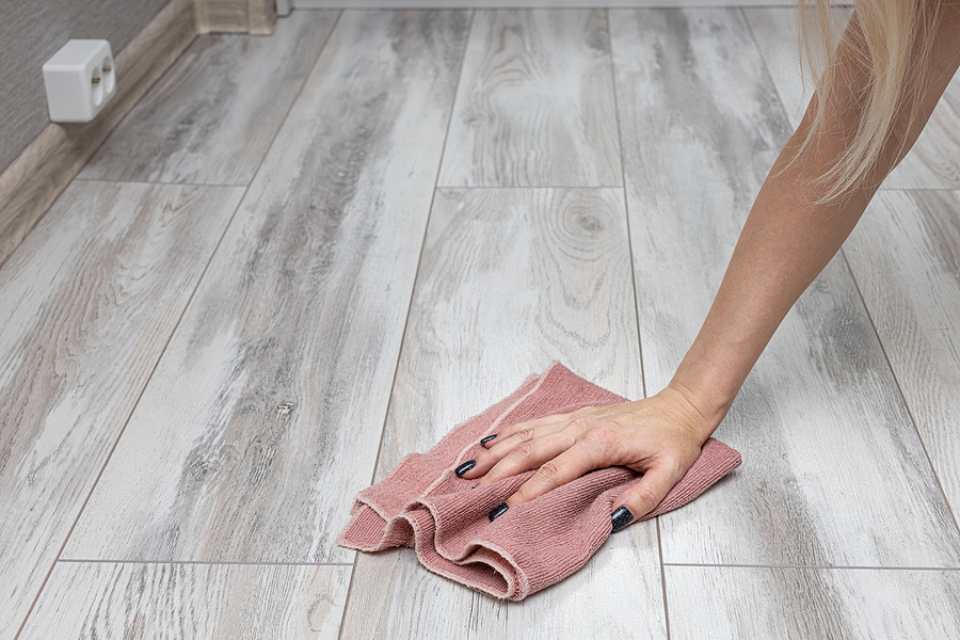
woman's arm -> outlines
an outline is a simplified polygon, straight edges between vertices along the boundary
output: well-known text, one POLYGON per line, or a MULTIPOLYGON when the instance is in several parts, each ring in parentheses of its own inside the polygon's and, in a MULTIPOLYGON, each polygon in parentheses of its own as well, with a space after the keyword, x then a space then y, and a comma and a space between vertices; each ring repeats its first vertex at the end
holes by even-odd
MULTIPOLYGON (((460 473, 463 478, 481 478, 483 483, 530 469, 539 469, 506 503, 507 507, 526 501, 597 468, 620 464, 642 472, 644 476, 622 496, 622 506, 612 513, 614 531, 653 509, 696 460, 701 446, 720 423, 743 382, 790 307, 833 256, 854 227, 876 189, 915 140, 960 63, 960 9, 947 5, 928 61, 932 67, 921 90, 908 93, 917 103, 919 117, 912 121, 903 116, 892 126, 890 142, 862 187, 826 204, 819 204, 831 186, 818 179, 829 169, 854 135, 859 116, 857 96, 868 78, 854 59, 849 44, 860 32, 854 17, 840 42, 836 62, 846 83, 832 91, 823 126, 802 153, 797 153, 811 125, 815 104, 812 100, 802 123, 785 146, 761 188, 742 231, 720 287, 700 331, 667 388, 646 399, 539 419, 505 428, 472 467, 460 473)), ((500 504, 490 515, 497 517, 505 511, 500 504)))
POLYGON ((872 174, 862 188, 832 203, 817 205, 829 186, 816 181, 845 149, 856 128, 858 119, 856 95, 861 92, 868 77, 850 55, 849 41, 859 36, 856 18, 851 19, 838 51, 839 75, 849 82, 836 88, 826 113, 826 124, 801 156, 795 156, 810 127, 816 106, 814 98, 808 106, 804 119, 777 159, 757 197, 740 236, 718 293, 695 341, 684 358, 671 384, 683 392, 707 419, 710 431, 720 422, 754 364, 788 310, 839 249, 860 218, 877 187, 901 159, 898 153, 911 148, 960 63, 960 11, 945 12, 930 58, 932 68, 921 93, 916 94, 919 116, 910 126, 904 113, 872 174))

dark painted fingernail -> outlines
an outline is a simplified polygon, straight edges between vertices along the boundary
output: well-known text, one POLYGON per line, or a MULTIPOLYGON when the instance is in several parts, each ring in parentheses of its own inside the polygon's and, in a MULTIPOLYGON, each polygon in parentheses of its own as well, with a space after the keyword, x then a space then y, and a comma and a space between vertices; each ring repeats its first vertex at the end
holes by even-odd
POLYGON ((611 514, 612 526, 612 533, 615 533, 621 530, 629 524, 635 518, 627 507, 621 506, 611 514))
POLYGON ((509 507, 506 502, 502 502, 496 506, 488 513, 488 517, 491 522, 500 516, 507 511, 509 507))
POLYGON ((484 437, 479 441, 480 445, 486 448, 487 443, 493 440, 497 437, 497 434, 492 434, 484 437))
POLYGON ((466 461, 461 464, 455 469, 455 473, 458 477, 462 477, 464 473, 465 473, 471 469, 476 465, 476 461, 472 459, 466 461))

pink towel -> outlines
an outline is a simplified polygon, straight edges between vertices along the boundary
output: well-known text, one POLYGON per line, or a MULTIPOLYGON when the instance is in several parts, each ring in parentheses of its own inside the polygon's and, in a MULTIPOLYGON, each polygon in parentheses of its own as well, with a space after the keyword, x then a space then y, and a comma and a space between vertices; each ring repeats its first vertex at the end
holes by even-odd
MULTIPOLYGON (((512 494, 534 471, 528 471, 482 487, 476 481, 456 477, 452 471, 457 464, 476 455, 480 438, 513 423, 590 406, 622 402, 622 398, 579 377, 557 362, 542 375, 532 376, 506 398, 452 430, 427 453, 410 453, 387 478, 357 494, 351 518, 338 543, 342 546, 370 552, 401 546, 413 546, 421 563, 431 571, 493 596, 517 601, 558 582, 583 567, 611 534, 611 512, 620 495, 639 474, 623 467, 610 467, 594 471, 527 503, 512 507, 502 516, 491 522, 487 512, 512 494)), ((691 501, 741 463, 740 453, 711 438, 693 466, 647 519, 673 510, 691 501)))

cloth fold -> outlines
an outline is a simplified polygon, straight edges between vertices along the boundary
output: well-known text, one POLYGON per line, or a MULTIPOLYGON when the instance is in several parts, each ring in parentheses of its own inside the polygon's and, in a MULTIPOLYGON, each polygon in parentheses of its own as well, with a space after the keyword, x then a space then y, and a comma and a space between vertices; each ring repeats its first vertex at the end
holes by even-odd
MULTIPOLYGON (((511 424, 584 407, 621 402, 625 399, 582 378, 559 363, 554 363, 542 374, 529 377, 512 394, 452 430, 427 452, 409 454, 386 478, 357 494, 349 523, 338 539, 339 545, 371 553, 402 546, 413 547, 422 565, 431 571, 495 597, 518 601, 567 577, 584 566, 611 534, 611 510, 624 490, 639 478, 638 473, 620 466, 595 470, 528 503, 517 505, 491 523, 486 513, 514 492, 534 471, 528 471, 484 486, 455 476, 452 470, 460 462, 472 458, 479 449, 479 439, 511 424)), ((711 437, 705 444, 699 458, 655 510, 641 519, 653 518, 690 502, 741 463, 740 453, 711 437)))

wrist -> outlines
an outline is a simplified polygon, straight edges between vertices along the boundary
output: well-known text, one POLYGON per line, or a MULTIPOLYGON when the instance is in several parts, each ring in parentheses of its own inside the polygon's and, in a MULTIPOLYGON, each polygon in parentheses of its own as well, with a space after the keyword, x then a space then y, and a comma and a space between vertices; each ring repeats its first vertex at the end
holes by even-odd
POLYGON ((721 423, 728 411, 739 387, 732 389, 718 382, 717 378, 711 376, 707 373, 688 369, 681 366, 677 371, 667 386, 683 398, 699 415, 701 419, 701 439, 706 440, 721 423))

